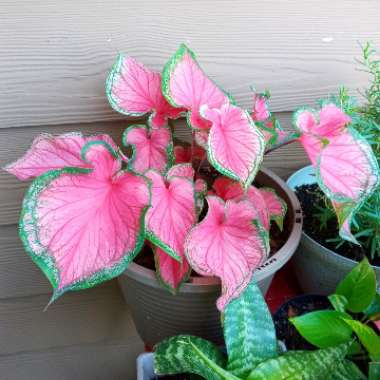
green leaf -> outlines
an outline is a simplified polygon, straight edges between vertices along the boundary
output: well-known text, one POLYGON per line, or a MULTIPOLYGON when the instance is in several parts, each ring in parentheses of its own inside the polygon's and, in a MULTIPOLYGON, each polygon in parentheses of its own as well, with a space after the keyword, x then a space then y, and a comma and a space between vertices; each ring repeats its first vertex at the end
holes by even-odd
POLYGON ((347 309, 355 313, 361 312, 369 306, 376 294, 376 276, 374 270, 371 266, 366 258, 365 258, 353 268, 353 270, 337 285, 336 294, 345 296, 348 302, 347 309))
POLYGON ((371 303, 364 311, 364 312, 367 317, 371 317, 372 316, 380 313, 380 294, 377 293, 373 299, 371 303))
POLYGON ((380 362, 370 362, 369 365, 369 375, 368 380, 379 380, 380 378, 380 362))
POLYGON ((357 366, 356 364, 348 360, 345 360, 337 364, 337 368, 333 371, 329 377, 327 377, 327 380, 366 380, 367 378, 361 371, 357 366))
POLYGON ((344 321, 355 333, 364 347, 365 347, 373 361, 380 361, 380 338, 373 329, 362 323, 361 322, 349 319, 344 319, 344 321))
POLYGON ((313 312, 297 317, 289 319, 290 321, 296 328, 301 335, 310 343, 320 348, 325 348, 348 342, 351 340, 352 330, 341 318, 349 318, 348 314, 332 310, 322 310, 313 312))
POLYGON ((225 310, 224 318, 224 333, 228 357, 227 369, 238 377, 245 378, 258 364, 264 360, 277 356, 278 352, 275 328, 269 310, 260 290, 256 283, 252 281, 241 296, 229 303, 225 310))
POLYGON ((333 295, 328 296, 328 298, 335 310, 342 312, 344 312, 348 302, 345 296, 336 294, 331 294, 333 295))
POLYGON ((169 338, 160 343, 155 347, 154 362, 154 366, 156 374, 168 375, 182 373, 193 373, 202 376, 207 380, 237 380, 239 379, 223 369, 226 361, 224 356, 221 352, 215 345, 208 341, 198 337, 185 335, 180 335, 169 338))
POLYGON ((343 344, 345 345, 312 351, 291 351, 283 355, 276 358, 269 359, 258 365, 248 376, 246 380, 325 380, 343 359, 347 352, 348 344, 343 344))

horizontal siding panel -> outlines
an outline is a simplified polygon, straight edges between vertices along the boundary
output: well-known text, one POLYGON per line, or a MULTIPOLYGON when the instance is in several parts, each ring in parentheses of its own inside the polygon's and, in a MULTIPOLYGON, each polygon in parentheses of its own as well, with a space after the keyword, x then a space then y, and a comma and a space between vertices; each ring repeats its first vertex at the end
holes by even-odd
POLYGON ((355 69, 354 57, 359 55, 357 41, 371 40, 380 47, 380 3, 375 0, 291 0, 275 1, 241 0, 233 2, 226 0, 179 2, 175 0, 132 0, 128 1, 80 0, 33 0, 20 2, 3 0, 1 4, 0 43, 1 48, 0 57, 0 128, 109 120, 120 118, 109 106, 106 100, 104 87, 106 76, 118 52, 128 53, 154 69, 160 69, 181 42, 186 42, 196 51, 204 68, 219 84, 232 93, 243 106, 248 107, 251 97, 249 86, 253 84, 259 89, 270 88, 273 94, 273 110, 288 111, 334 91, 343 83, 353 89, 364 86, 367 76, 355 69))
POLYGON ((143 344, 139 338, 133 337, 123 342, 109 343, 103 343, 88 345, 75 345, 75 346, 30 352, 24 352, 14 355, 10 355, 0 356, 1 380, 28 380, 32 379, 45 380, 131 380, 136 379, 136 358, 143 350, 143 344))
POLYGON ((50 294, 14 298, 0 299, 0 355, 13 354, 20 352, 38 350, 45 350, 56 347, 64 347, 79 344, 83 344, 118 341, 128 342, 128 339, 137 337, 137 333, 131 318, 129 310, 115 280, 98 287, 84 291, 67 293, 49 307, 45 312, 43 311, 49 300, 50 294))

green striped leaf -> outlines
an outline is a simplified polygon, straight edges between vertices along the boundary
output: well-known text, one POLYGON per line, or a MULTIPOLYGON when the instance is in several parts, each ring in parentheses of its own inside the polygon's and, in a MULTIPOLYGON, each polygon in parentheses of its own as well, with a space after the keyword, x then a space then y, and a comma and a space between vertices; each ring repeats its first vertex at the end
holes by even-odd
POLYGON ((157 375, 164 374, 169 375, 183 373, 191 373, 199 375, 203 377, 207 380, 238 380, 238 378, 224 370, 226 359, 219 349, 213 344, 199 337, 184 335, 181 335, 169 338, 160 343, 155 347, 154 364, 155 371, 157 375))
POLYGON ((337 294, 333 294, 329 296, 328 297, 329 301, 336 311, 345 312, 346 307, 348 303, 348 300, 344 296, 337 294))
POLYGON ((225 310, 224 321, 224 333, 226 346, 228 354, 228 360, 227 369, 237 376, 243 378, 247 376, 258 364, 264 360, 277 356, 278 352, 275 329, 270 313, 260 290, 256 283, 252 281, 240 297, 230 302, 225 310))
POLYGON ((380 362, 373 362, 369 363, 369 380, 376 380, 380 379, 380 362))
POLYGON ((338 346, 314 351, 292 351, 276 358, 269 359, 258 365, 248 376, 246 380, 325 380, 336 367, 338 363, 342 362, 347 352, 348 344, 338 346))
POLYGON ((327 377, 327 380, 366 380, 367 378, 361 371, 357 366, 356 364, 348 360, 345 360, 340 363, 337 364, 337 367, 329 377, 327 377))

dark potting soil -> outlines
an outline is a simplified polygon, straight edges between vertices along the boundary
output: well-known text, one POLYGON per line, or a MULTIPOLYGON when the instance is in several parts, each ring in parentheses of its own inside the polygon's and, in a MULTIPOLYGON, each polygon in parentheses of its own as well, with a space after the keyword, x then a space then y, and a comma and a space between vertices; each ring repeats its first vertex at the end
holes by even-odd
POLYGON ((275 325, 277 338, 285 343, 288 350, 312 350, 316 348, 306 341, 298 332, 288 319, 290 318, 303 315, 313 311, 320 310, 331 309, 331 305, 327 297, 318 295, 301 295, 290 300, 283 304, 276 312, 273 317, 275 325))
MULTIPOLYGON (((300 202, 303 214, 303 228, 306 234, 325 247, 343 256, 356 261, 362 260, 366 255, 365 249, 361 246, 360 246, 346 242, 337 247, 337 242, 331 242, 329 240, 338 238, 339 230, 336 218, 331 218, 327 223, 326 227, 322 228, 320 221, 316 215, 321 212, 319 208, 325 208, 325 202, 323 193, 317 184, 309 184, 296 187, 295 192, 300 202)), ((371 260, 369 254, 368 257, 372 265, 380 266, 380 257, 377 257, 371 260)))

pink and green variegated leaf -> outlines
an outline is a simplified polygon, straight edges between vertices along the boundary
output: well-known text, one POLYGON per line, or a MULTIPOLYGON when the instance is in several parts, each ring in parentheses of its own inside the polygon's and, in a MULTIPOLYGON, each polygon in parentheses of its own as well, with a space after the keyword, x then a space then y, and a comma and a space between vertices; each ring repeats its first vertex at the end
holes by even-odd
POLYGON ((343 110, 338 107, 334 104, 327 104, 320 109, 319 116, 319 123, 316 127, 316 130, 312 131, 314 133, 320 136, 325 137, 331 137, 336 136, 340 134, 345 130, 347 125, 351 122, 351 118, 343 112, 343 110))
POLYGON ((152 197, 151 202, 151 206, 148 211, 145 219, 146 225, 146 235, 148 239, 175 259, 181 262, 184 255, 183 248, 185 237, 195 222, 195 194, 193 181, 183 177, 172 177, 166 181, 159 173, 153 170, 149 170, 145 175, 152 181, 151 191, 152 197))
POLYGON ((154 169, 160 172, 164 172, 173 164, 173 150, 172 135, 168 127, 162 127, 151 129, 144 125, 133 125, 126 129, 123 136, 123 144, 126 146, 131 145, 133 152, 132 157, 129 162, 129 167, 136 172, 142 174, 150 169, 154 169))
POLYGON ((204 276, 216 276, 220 278, 222 283, 222 295, 217 301, 217 308, 222 311, 229 302, 241 294, 249 283, 254 271, 263 261, 267 256, 269 249, 267 232, 263 230, 259 223, 254 222, 256 212, 250 201, 244 200, 239 202, 232 200, 225 202, 220 198, 215 196, 207 196, 208 212, 205 218, 191 230, 186 239, 185 246, 185 252, 190 264, 195 271, 204 276))
POLYGON ((252 186, 251 185, 247 192, 247 198, 252 204, 257 212, 258 219, 259 219, 263 227, 266 231, 269 231, 270 227, 270 216, 266 200, 265 200, 261 191, 262 190, 252 186))
POLYGON ((191 164, 189 163, 184 163, 182 164, 178 164, 171 167, 167 173, 166 177, 168 181, 169 180, 174 177, 181 177, 186 178, 192 181, 194 178, 195 172, 191 164))
POLYGON ((37 178, 32 184, 24 200, 20 225, 20 236, 28 253, 49 279, 54 289, 53 300, 68 290, 77 290, 91 287, 101 282, 115 277, 121 273, 140 250, 144 240, 144 215, 150 203, 149 185, 145 178, 129 172, 121 171, 121 163, 112 147, 102 141, 94 141, 85 145, 82 151, 83 157, 93 169, 72 168, 50 171, 37 178))
POLYGON ((360 245, 360 244, 352 233, 351 230, 351 225, 352 219, 356 211, 360 206, 354 202, 338 202, 333 200, 332 203, 334 209, 337 217, 339 228, 339 234, 342 239, 349 241, 355 244, 360 245))
POLYGON ((188 110, 188 123, 192 128, 199 129, 206 129, 211 125, 202 118, 199 112, 200 106, 205 104, 212 108, 219 108, 221 105, 230 101, 229 97, 208 78, 198 64, 194 54, 186 45, 182 44, 174 55, 164 67, 162 85, 163 94, 170 103, 176 107, 182 107, 188 110))
POLYGON ((108 77, 106 87, 106 91, 109 102, 114 109, 122 114, 134 116, 141 116, 152 113, 150 121, 154 128, 165 126, 168 118, 175 118, 179 117, 183 109, 174 108, 166 101, 162 94, 161 83, 161 74, 148 69, 132 58, 121 55, 119 55, 115 64, 108 77))
POLYGON ((170 256, 164 251, 158 247, 154 247, 154 251, 156 267, 156 272, 157 276, 160 281, 168 290, 174 294, 178 291, 179 287, 188 279, 191 271, 189 264, 185 256, 182 257, 182 262, 179 262, 175 259, 170 256))
POLYGON ((267 98, 265 95, 256 93, 253 97, 253 106, 251 115, 253 120, 256 121, 263 121, 267 120, 270 116, 270 114, 267 103, 267 98))
POLYGON ((281 231, 283 228, 283 223, 287 210, 287 206, 286 202, 277 195, 273 189, 269 188, 260 188, 259 191, 261 195, 265 202, 266 207, 270 220, 274 220, 280 229, 281 231))
POLYGON ((205 119, 209 120, 212 124, 208 140, 208 158, 211 164, 221 173, 241 183, 246 190, 253 180, 263 159, 265 145, 265 141, 262 134, 255 125, 247 112, 237 107, 230 104, 225 104, 219 109, 211 109, 207 106, 202 106, 201 112, 205 119))
POLYGON ((332 200, 339 202, 352 202, 359 203, 371 194, 379 184, 379 169, 376 158, 369 144, 354 129, 347 129, 346 131, 330 139, 323 149, 318 160, 316 171, 317 180, 319 185, 328 197, 332 200))
POLYGON ((108 135, 102 135, 86 137, 79 133, 71 133, 55 136, 48 134, 42 134, 34 140, 30 148, 21 158, 3 168, 21 180, 27 180, 41 175, 50 170, 55 170, 62 169, 66 167, 91 168, 90 164, 82 159, 81 155, 81 151, 84 145, 88 142, 96 140, 101 140, 106 142, 116 150, 118 149, 112 140, 108 135))
POLYGON ((299 138, 299 141, 302 145, 312 164, 312 165, 316 165, 319 155, 323 147, 322 139, 314 134, 317 125, 317 121, 314 110, 301 109, 295 113, 293 122, 301 134, 299 138))

